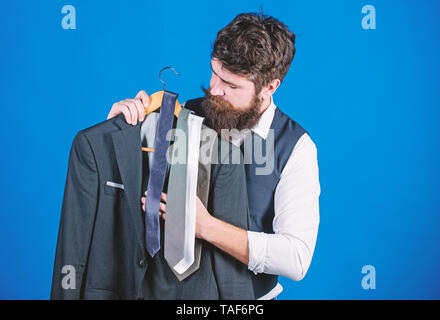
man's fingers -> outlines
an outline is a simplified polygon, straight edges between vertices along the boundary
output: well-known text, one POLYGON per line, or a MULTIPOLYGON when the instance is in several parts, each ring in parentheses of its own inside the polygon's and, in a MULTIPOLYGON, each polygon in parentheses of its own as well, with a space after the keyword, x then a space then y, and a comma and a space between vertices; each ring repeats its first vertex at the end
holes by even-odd
MULTIPOLYGON (((167 194, 163 192, 161 194, 161 201, 165 203, 167 202, 167 194)), ((145 194, 145 198, 147 195, 147 191, 148 193, 147 189, 144 194, 145 194)))
POLYGON ((121 109, 127 123, 131 123, 131 114, 129 110, 125 105, 123 109, 121 109))
POLYGON ((135 103, 127 99, 120 103, 123 103, 128 108, 131 115, 131 123, 132 125, 136 125, 138 120, 138 114, 135 103))
POLYGON ((145 108, 147 108, 150 102, 149 96, 148 95, 144 90, 140 90, 136 96, 135 99, 139 99, 141 100, 144 107, 145 108))
POLYGON ((135 99, 126 99, 118 102, 113 105, 108 115, 107 119, 113 118, 123 112, 126 122, 133 125, 136 125, 138 121, 143 121, 145 118, 145 108, 149 105, 150 99, 145 91, 142 90, 137 94, 135 99))
MULTIPOLYGON (((159 214, 161 215, 166 213, 166 205, 167 195, 166 193, 162 193, 161 196, 161 201, 159 207, 159 214)), ((142 197, 141 196, 141 201, 143 210, 145 211, 146 198, 147 196, 148 191, 146 190, 144 194, 146 195, 142 197)))
POLYGON ((145 112, 144 107, 141 100, 139 99, 126 99, 129 101, 133 102, 135 105, 137 113, 137 117, 138 121, 143 121, 145 116, 145 112))
POLYGON ((145 205, 145 197, 142 197, 141 200, 142 205, 142 209, 145 213, 146 210, 145 205))
MULTIPOLYGON (((159 213, 160 215, 164 215, 166 212, 166 203, 162 202, 160 202, 159 211, 160 211, 159 213)), ((141 197, 142 208, 144 212, 146 209, 145 210, 146 200, 146 196, 145 197, 141 197)), ((145 195, 147 194, 147 190, 145 193, 145 195)), ((166 198, 166 193, 165 195, 165 200, 166 198)))
MULTIPOLYGON (((122 112, 124 115, 126 122, 130 124, 136 124, 137 118, 137 112, 132 112, 131 109, 136 107, 132 106, 129 105, 133 103, 128 103, 125 101, 120 101, 113 106, 111 110, 111 114, 119 114, 122 112)), ((109 118, 113 117, 114 115, 112 116, 111 117, 109 113, 109 118)))
POLYGON ((110 119, 117 115, 117 113, 118 103, 114 103, 112 106, 107 118, 108 119, 110 119))
MULTIPOLYGON (((124 109, 126 108, 125 105, 121 104, 121 102, 116 102, 118 103, 114 103, 108 115, 107 119, 110 119, 120 114, 121 112, 124 113, 124 117, 125 116, 124 109)), ((127 117, 126 116, 126 120, 130 120, 131 122, 131 116, 127 119, 127 117)))
POLYGON ((108 115, 107 120, 113 118, 116 114, 114 109, 116 108, 117 103, 114 103, 112 106, 112 107, 108 115))

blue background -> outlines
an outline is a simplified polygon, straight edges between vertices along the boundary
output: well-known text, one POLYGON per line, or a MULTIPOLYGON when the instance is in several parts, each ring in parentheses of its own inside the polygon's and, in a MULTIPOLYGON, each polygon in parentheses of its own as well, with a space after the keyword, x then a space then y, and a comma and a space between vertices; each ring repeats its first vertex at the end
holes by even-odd
POLYGON ((218 2, 88 1, 0 1, 0 103, 1 107, 0 146, 1 159, 0 226, 0 299, 49 299, 53 264, 69 151, 75 132, 104 120, 114 102, 134 96, 141 88, 151 93, 162 89, 157 73, 164 66, 173 65, 183 76, 175 77, 170 70, 164 74, 168 90, 179 92, 179 101, 201 96, 200 85, 209 86, 211 47, 218 31, 239 13, 257 11, 261 5, 265 13, 281 20, 297 35, 297 52, 289 73, 274 96, 276 105, 306 128, 317 145, 321 186, 320 211, 321 221, 314 257, 307 275, 300 283, 281 278, 284 290, 279 299, 440 299, 439 201, 439 113, 440 1, 222 1, 218 2), (361 27, 362 7, 369 4, 376 6, 377 30, 365 30, 361 27), (66 3, 76 7, 76 30, 63 30, 61 9, 66 3), (373 265, 376 270, 376 290, 364 290, 361 285, 363 265, 373 265))

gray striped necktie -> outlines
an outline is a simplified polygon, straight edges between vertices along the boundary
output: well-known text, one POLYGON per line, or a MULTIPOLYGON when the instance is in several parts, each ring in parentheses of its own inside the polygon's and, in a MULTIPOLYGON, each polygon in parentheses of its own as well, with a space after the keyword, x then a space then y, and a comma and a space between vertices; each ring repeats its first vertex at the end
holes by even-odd
POLYGON ((197 145, 189 145, 189 119, 192 112, 187 109, 183 108, 179 115, 176 128, 176 138, 172 147, 173 162, 171 166, 167 195, 167 209, 165 223, 164 248, 164 255, 167 262, 173 272, 180 281, 186 278, 199 268, 202 248, 201 242, 195 239, 192 247, 188 247, 188 241, 184 241, 188 235, 193 236, 187 228, 192 226, 186 223, 189 212, 186 211, 188 207, 187 202, 195 199, 189 199, 192 195, 188 193, 187 183, 189 178, 188 174, 189 148, 199 148, 199 140, 197 145), (193 253, 193 262, 187 257, 190 249, 193 253))

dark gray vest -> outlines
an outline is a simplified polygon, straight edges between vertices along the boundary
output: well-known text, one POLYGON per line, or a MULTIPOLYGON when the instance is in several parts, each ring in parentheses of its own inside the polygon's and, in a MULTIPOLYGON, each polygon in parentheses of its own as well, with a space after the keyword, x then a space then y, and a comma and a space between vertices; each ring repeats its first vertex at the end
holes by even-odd
MULTIPOLYGON (((247 189, 249 205, 250 229, 252 231, 268 233, 274 233, 272 224, 274 217, 274 197, 276 188, 280 179, 280 175, 291 153, 300 137, 307 132, 297 123, 277 108, 270 128, 272 129, 273 139, 269 138, 265 140, 256 134, 252 134, 253 146, 260 144, 262 147, 261 155, 265 156, 273 154, 272 164, 274 169, 268 174, 261 174, 261 172, 267 171, 268 166, 267 162, 262 164, 258 159, 255 159, 255 152, 252 152, 252 161, 245 162, 245 167, 247 182, 247 189), (259 174, 256 174, 258 168, 261 170, 259 174), (274 144, 269 143, 273 140, 274 144)), ((262 297, 275 287, 278 281, 278 276, 261 273, 256 276, 252 271, 253 283, 256 298, 262 297)), ((201 107, 202 98, 186 101, 185 107, 192 110, 197 114, 201 116, 205 116, 201 107)), ((204 124, 210 125, 207 118, 204 124)), ((242 151, 244 151, 244 144, 242 144, 242 151)))

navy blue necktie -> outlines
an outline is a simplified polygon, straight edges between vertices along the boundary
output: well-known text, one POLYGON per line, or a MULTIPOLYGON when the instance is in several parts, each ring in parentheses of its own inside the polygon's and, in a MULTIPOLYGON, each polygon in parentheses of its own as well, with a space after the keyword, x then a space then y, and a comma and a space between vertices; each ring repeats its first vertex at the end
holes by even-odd
POLYGON ((160 250, 160 236, 159 213, 160 200, 165 178, 167 165, 167 154, 170 143, 166 138, 167 133, 171 129, 173 125, 175 105, 177 98, 177 94, 168 91, 164 91, 156 133, 152 163, 149 174, 149 178, 147 190, 145 219, 146 231, 146 246, 148 252, 152 258, 160 250))

